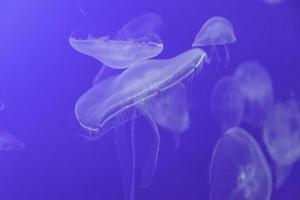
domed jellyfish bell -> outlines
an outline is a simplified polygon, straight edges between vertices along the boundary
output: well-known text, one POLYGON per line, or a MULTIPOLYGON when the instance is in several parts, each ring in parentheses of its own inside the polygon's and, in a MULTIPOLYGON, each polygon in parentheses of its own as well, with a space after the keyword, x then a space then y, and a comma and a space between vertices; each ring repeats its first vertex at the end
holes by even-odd
POLYGON ((12 135, 4 131, 0 131, 0 151, 4 151, 19 150, 23 150, 25 148, 25 144, 23 142, 16 138, 12 135))
POLYGON ((273 87, 271 78, 268 73, 260 63, 253 61, 248 61, 243 63, 238 66, 235 72, 234 77, 236 79, 236 83, 239 88, 242 95, 244 99, 244 116, 243 120, 247 123, 254 126, 262 126, 268 115, 273 105, 274 100, 273 87))
POLYGON ((288 177, 292 167, 294 163, 300 159, 300 111, 299 102, 293 99, 291 99, 283 103, 279 103, 275 104, 266 121, 264 125, 264 129, 263 136, 264 142, 270 155, 274 161, 277 167, 277 177, 276 184, 279 188, 285 181, 288 177))
POLYGON ((251 200, 249 199, 270 200, 272 189, 272 179, 270 170, 265 158, 260 148, 257 143, 251 135, 243 129, 235 127, 227 130, 221 139, 217 143, 214 149, 210 167, 210 194, 211 200, 222 200, 226 199, 235 200, 251 200))
POLYGON ((163 49, 163 45, 158 33, 159 28, 161 24, 161 19, 157 14, 153 13, 146 13, 132 20, 127 23, 114 35, 109 35, 96 38, 90 35, 84 39, 79 39, 72 36, 69 39, 69 43, 73 48, 81 53, 85 54, 94 58, 98 60, 108 67, 115 69, 124 69, 144 60, 154 57, 161 53, 163 49))
POLYGON ((202 25, 196 36, 192 45, 192 47, 210 47, 211 51, 210 55, 209 56, 209 61, 211 60, 214 54, 215 54, 218 64, 222 63, 221 62, 221 58, 218 51, 217 46, 222 46, 224 47, 225 55, 225 65, 226 67, 230 59, 229 51, 227 45, 236 42, 236 38, 233 27, 229 20, 223 17, 219 16, 215 16, 210 18, 202 25))
POLYGON ((235 81, 234 77, 230 76, 225 76, 218 81, 215 86, 213 90, 211 100, 211 104, 212 112, 214 116, 219 122, 223 131, 227 130, 227 129, 232 127, 239 126, 243 118, 244 108, 243 98, 239 91, 239 89, 235 81))
POLYGON ((134 200, 135 182, 135 147, 134 140, 136 132, 134 124, 136 116, 142 116, 148 121, 152 128, 152 138, 148 141, 150 145, 147 160, 142 171, 142 187, 148 187, 153 179, 156 169, 160 143, 160 137, 158 125, 166 128, 175 134, 179 134, 188 128, 189 122, 189 118, 186 110, 184 96, 185 90, 181 82, 185 80, 197 71, 201 69, 205 61, 206 55, 204 51, 198 48, 194 48, 170 59, 149 59, 138 63, 125 70, 120 75, 115 75, 98 82, 78 99, 75 106, 75 111, 76 117, 82 127, 89 131, 88 139, 97 139, 109 132, 114 131, 114 139, 122 171, 124 183, 124 193, 125 199, 134 200), (126 125, 131 122, 130 131, 126 131, 126 125), (174 125, 173 119, 179 124, 174 125), (170 117, 170 120, 164 117, 170 117))

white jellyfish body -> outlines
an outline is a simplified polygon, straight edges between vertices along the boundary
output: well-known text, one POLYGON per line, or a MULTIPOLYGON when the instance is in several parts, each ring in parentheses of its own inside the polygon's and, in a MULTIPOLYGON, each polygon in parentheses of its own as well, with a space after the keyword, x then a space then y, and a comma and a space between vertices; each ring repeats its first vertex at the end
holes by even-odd
POLYGON ((194 48, 172 58, 168 59, 151 59, 140 62, 126 69, 117 75, 113 75, 98 82, 78 99, 75 106, 75 114, 77 119, 82 127, 89 131, 88 138, 95 139, 99 138, 111 131, 116 130, 114 135, 116 147, 121 166, 124 181, 125 199, 134 200, 135 158, 135 148, 133 140, 135 130, 133 125, 136 115, 142 115, 150 124, 153 130, 152 138, 150 142, 149 154, 142 173, 141 182, 142 187, 148 187, 153 179, 156 169, 160 143, 160 137, 157 124, 163 126, 167 129, 176 132, 178 135, 188 127, 189 121, 186 105, 184 104, 185 94, 184 86, 179 84, 196 71, 202 68, 206 58, 205 52, 198 48, 194 48), (126 131, 122 130, 127 121, 132 123, 130 134, 126 131), (164 118, 159 114, 165 112, 168 116, 172 118, 171 120, 164 118), (176 126, 172 127, 174 125, 172 119, 176 121, 176 126), (172 112, 175 116, 170 116, 172 112))
POLYGON ((267 71, 263 67, 263 66, 258 63, 254 61, 248 61, 240 64, 235 72, 234 76, 236 83, 239 88, 240 92, 244 99, 244 121, 252 125, 256 125, 260 126, 263 124, 273 105, 274 99, 273 88, 272 81, 267 71))
POLYGON ((12 135, 4 131, 0 131, 0 151, 4 151, 19 150, 23 150, 25 148, 25 144, 23 142, 16 138, 12 135))
POLYGON ((215 47, 220 45, 224 46, 225 51, 226 63, 226 65, 230 58, 229 53, 227 47, 228 44, 236 42, 236 38, 233 27, 229 20, 223 17, 219 16, 215 16, 210 18, 202 25, 196 36, 192 45, 192 47, 205 47, 209 46, 213 48, 213 50, 217 57, 217 61, 221 63, 220 58, 217 48, 215 47))
POLYGON ((5 107, 5 106, 4 102, 0 102, 0 111, 3 111, 5 107))
POLYGON ((280 186, 288 176, 290 169, 295 162, 300 159, 300 109, 299 102, 292 99, 286 102, 282 103, 277 103, 272 110, 267 119, 264 125, 264 129, 263 136, 264 142, 270 155, 276 164, 277 168, 278 176, 277 174, 278 182, 278 186, 280 186))
POLYGON ((239 126, 243 118, 244 110, 244 105, 243 98, 239 91, 239 89, 233 76, 225 76, 217 82, 213 90, 211 99, 211 103, 212 111, 215 117, 219 122, 221 124, 222 130, 226 130, 229 128, 239 126))
POLYGON ((161 53, 163 49, 163 45, 161 40, 157 32, 161 22, 159 16, 153 13, 147 13, 143 15, 130 21, 122 27, 116 35, 117 36, 104 36, 97 38, 90 36, 86 39, 78 39, 74 37, 69 37, 69 42, 72 47, 79 52, 92 57, 98 60, 108 67, 115 69, 123 69, 133 65, 144 60, 154 57, 161 53))
POLYGON ((230 128, 217 143, 214 149, 210 167, 210 194, 211 200, 222 200, 226 199, 235 200, 250 200, 248 199, 270 200, 272 189, 272 179, 270 169, 260 148, 252 136, 244 130, 240 128, 230 128))

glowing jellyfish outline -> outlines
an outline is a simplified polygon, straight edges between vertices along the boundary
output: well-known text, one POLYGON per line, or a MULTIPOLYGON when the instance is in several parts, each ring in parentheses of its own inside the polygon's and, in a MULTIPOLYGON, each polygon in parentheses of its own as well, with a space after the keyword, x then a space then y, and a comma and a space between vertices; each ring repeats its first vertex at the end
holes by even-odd
POLYGON ((269 154, 276 165, 276 184, 277 188, 281 186, 285 181, 291 173, 293 164, 300 159, 300 146, 299 148, 300 140, 300 106, 299 102, 294 99, 290 99, 284 102, 275 104, 266 121, 263 128, 263 140, 269 154))
POLYGON ((262 184, 262 180, 265 183, 262 198, 254 198, 252 199, 270 200, 272 189, 272 179, 271 172, 263 153, 255 140, 248 132, 243 129, 238 127, 234 127, 227 130, 223 136, 218 141, 214 148, 210 165, 209 175, 210 193, 210 200, 229 199, 234 200, 248 199, 249 195, 253 194, 253 190, 261 189, 255 184, 253 179, 249 180, 247 178, 257 175, 256 183, 262 184), (227 152, 232 156, 224 155, 224 148, 227 148, 227 152), (242 191, 247 183, 252 187, 247 189, 242 191), (216 168, 223 170, 227 170, 225 174, 220 172, 216 168), (253 163, 260 169, 258 170, 254 170, 253 163), (241 157, 242 153, 247 153, 243 156, 241 157), (234 174, 234 169, 238 173, 234 174), (246 159, 245 155, 250 157, 246 159), (228 164, 229 168, 225 168, 228 164), (249 172, 249 176, 245 175, 249 172), (224 165, 225 161, 226 165, 224 165), (223 163, 223 165, 219 165, 223 163))
POLYGON ((240 92, 244 99, 244 115, 243 120, 249 124, 257 126, 261 126, 264 122, 268 115, 272 107, 274 102, 274 98, 273 85, 271 77, 266 69, 259 62, 250 60, 251 61, 246 61, 239 64, 233 75, 239 88, 240 92))
MULTIPOLYGON (((217 50, 216 46, 224 46, 226 62, 225 64, 227 65, 230 59, 230 57, 227 45, 236 42, 236 37, 233 26, 229 20, 224 17, 220 16, 213 16, 204 22, 204 23, 199 30, 195 37, 192 47, 212 47, 213 54, 216 54, 217 58, 217 62, 220 63, 221 59, 217 50)), ((212 60, 210 56, 209 61, 212 60)))
POLYGON ((162 52, 163 48, 163 44, 160 37, 158 35, 157 30, 161 23, 161 19, 157 14, 153 13, 146 13, 142 15, 133 19, 122 26, 118 33, 114 36, 104 36, 96 38, 90 35, 85 39, 79 39, 72 36, 69 37, 69 44, 76 50, 81 53, 89 56, 94 58, 98 60, 108 67, 116 69, 124 69, 129 67, 137 63, 156 56, 162 52), (141 20, 149 20, 142 23, 141 20))
POLYGON ((1 130, 0 131, 0 151, 4 151, 19 150, 23 150, 25 148, 25 144, 20 140, 18 139, 14 136, 5 131, 1 130))
MULTIPOLYGON (((148 100, 154 97, 159 93, 165 92, 187 78, 196 71, 200 70, 206 60, 206 53, 202 50, 198 48, 193 48, 173 58, 167 59, 152 59, 141 62, 125 70, 120 74, 103 80, 96 84, 78 99, 75 106, 75 115, 81 126, 90 132, 90 139, 97 139, 101 137, 111 130, 120 126, 120 124, 130 121, 133 123, 137 112, 146 118, 152 127, 154 132, 151 144, 152 148, 150 154, 154 156, 146 164, 142 178, 142 186, 147 187, 153 178, 156 167, 160 141, 159 132, 156 121, 150 113, 148 109, 144 109, 143 104, 148 100), (103 98, 103 102, 98 100, 103 98), (94 116, 94 120, 89 118, 94 116), (87 121, 83 120, 87 117, 87 121)), ((122 131, 114 134, 117 135, 117 143, 120 148, 119 154, 122 154, 121 158, 130 158, 131 162, 122 160, 120 161, 128 166, 122 168, 128 170, 122 173, 127 177, 131 177, 124 187, 128 190, 124 193, 127 198, 132 200, 134 197, 134 189, 135 153, 134 144, 131 140, 125 144, 127 136, 122 131)), ((133 138, 134 128, 132 124, 131 133, 131 138, 133 138)))
POLYGON ((227 130, 229 128, 239 126, 242 121, 244 113, 244 100, 242 96, 239 91, 239 89, 233 76, 225 76, 218 80, 214 87, 211 98, 211 108, 213 113, 215 117, 219 122, 223 131, 227 130))

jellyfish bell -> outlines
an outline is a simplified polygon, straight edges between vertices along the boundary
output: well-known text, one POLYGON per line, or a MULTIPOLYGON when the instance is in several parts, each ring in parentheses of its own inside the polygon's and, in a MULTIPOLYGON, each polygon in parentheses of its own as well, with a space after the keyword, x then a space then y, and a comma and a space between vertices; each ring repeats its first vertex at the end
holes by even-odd
POLYGON ((19 150, 23 150, 25 148, 25 144, 23 142, 16 138, 12 135, 4 131, 0 131, 0 151, 4 151, 19 150))
POLYGON ((214 149, 210 167, 210 196, 212 200, 221 200, 228 199, 235 200, 252 199, 269 200, 271 196, 272 186, 272 181, 270 169, 260 148, 257 143, 251 135, 243 129, 234 127, 236 128, 228 129, 222 137, 217 143, 214 149))
POLYGON ((252 125, 259 126, 263 124, 267 117, 273 105, 274 100, 273 87, 271 78, 267 71, 263 67, 263 66, 258 63, 254 61, 248 61, 239 65, 234 75, 237 84, 242 95, 244 99, 244 121, 252 125))
MULTIPOLYGON (((279 103, 275 104, 266 121, 264 125, 263 138, 268 151, 277 166, 278 170, 279 178, 285 180, 289 174, 285 172, 289 172, 293 164, 300 159, 300 108, 299 103, 294 98, 283 103, 279 103)), ((281 180, 280 183, 284 183, 281 180)))
POLYGON ((124 69, 137 63, 147 59, 152 58, 156 56, 162 52, 163 48, 163 44, 159 36, 156 32, 156 30, 160 24, 157 20, 158 16, 154 14, 146 14, 134 19, 123 26, 116 35, 109 35, 96 38, 89 35, 87 38, 81 39, 71 36, 69 40, 70 45, 76 50, 81 53, 92 57, 98 60, 108 67, 115 69, 124 69))
POLYGON ((218 81, 215 86, 212 93, 211 101, 211 105, 212 111, 215 117, 221 125, 222 130, 226 130, 229 128, 239 126, 243 118, 244 111, 244 107, 243 98, 239 91, 236 83, 234 77, 230 76, 225 76, 218 81))
MULTIPOLYGON (((229 51, 228 53, 227 45, 233 43, 237 40, 235 35, 233 26, 228 19, 225 18, 220 16, 216 16, 209 18, 202 26, 196 36, 192 45, 192 47, 212 47, 213 54, 215 54, 218 62, 222 62, 217 49, 216 46, 224 46, 226 63, 230 60, 229 51)), ((211 55, 210 60, 212 57, 211 55)))
MULTIPOLYGON (((119 75, 112 76, 96 84, 78 99, 75 106, 75 114, 81 126, 93 134, 89 137, 101 137, 112 130, 116 130, 128 121, 133 123, 136 116, 141 115, 149 122, 153 130, 153 135, 150 146, 149 155, 142 173, 142 187, 148 187, 154 175, 156 168, 160 142, 159 130, 157 124, 164 126, 170 129, 173 124, 168 120, 162 118, 157 113, 164 111, 174 114, 173 119, 179 120, 182 124, 176 131, 180 132, 186 128, 187 119, 183 119, 183 123, 175 115, 182 112, 185 116, 185 108, 180 102, 175 99, 178 95, 174 88, 179 87, 179 94, 182 94, 182 86, 178 86, 179 83, 187 78, 196 71, 202 68, 205 61, 206 55, 204 51, 198 48, 194 48, 183 53, 173 58, 163 60, 155 59, 146 60, 135 65, 125 70, 119 75), (168 101, 168 97, 175 101, 174 105, 182 106, 178 108, 168 101), (163 108, 162 104, 169 105, 163 108), (157 101, 157 103, 152 102, 157 101)), ((128 188, 125 193, 128 199, 133 199, 134 188, 133 184, 135 164, 135 153, 133 139, 134 128, 131 128, 130 140, 124 131, 120 133, 116 131, 117 143, 122 164, 122 169, 127 179, 124 188, 128 188), (124 158, 130 158, 130 160, 124 160, 124 158), (126 140, 117 138, 127 138, 126 140)))

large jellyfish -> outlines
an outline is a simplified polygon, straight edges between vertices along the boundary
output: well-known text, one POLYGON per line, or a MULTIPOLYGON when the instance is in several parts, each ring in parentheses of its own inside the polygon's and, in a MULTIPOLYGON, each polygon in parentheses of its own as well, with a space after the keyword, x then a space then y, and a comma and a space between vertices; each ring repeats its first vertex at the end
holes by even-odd
POLYGON ((239 126, 243 118, 244 110, 244 105, 243 98, 239 91, 239 89, 233 76, 225 76, 217 82, 215 86, 212 94, 211 103, 212 111, 215 117, 221 125, 222 130, 226 130, 232 127, 239 126))
POLYGON ((292 165, 298 160, 300 159, 300 109, 299 102, 293 99, 291 99, 283 103, 277 103, 272 110, 267 119, 264 125, 264 131, 263 136, 264 142, 267 148, 269 153, 275 162, 277 166, 277 178, 276 182, 278 187, 281 185, 288 176, 291 170, 292 165))
POLYGON ((244 121, 252 125, 256 125, 261 126, 264 122, 273 105, 274 98, 273 95, 273 88, 272 81, 267 71, 263 67, 263 66, 258 63, 254 61, 248 61, 240 64, 235 72, 234 77, 239 88, 240 92, 244 99, 244 121))
POLYGON ((154 133, 151 142, 151 148, 148 159, 144 168, 141 182, 143 187, 147 187, 153 178, 156 168, 159 149, 160 138, 157 124, 171 131, 177 135, 188 128, 189 120, 184 99, 185 88, 180 82, 186 79, 196 71, 201 69, 206 58, 205 52, 198 48, 193 48, 173 58, 164 60, 154 59, 145 60, 128 68, 118 75, 111 76, 97 83, 77 100, 75 107, 75 113, 80 125, 90 132, 89 137, 92 139, 96 139, 113 130, 114 134, 116 147, 120 160, 123 175, 125 192, 125 199, 134 200, 135 160, 135 148, 133 140, 135 132, 134 124, 134 119, 139 115, 143 116, 151 125, 154 133), (127 122, 131 122, 130 133, 126 131, 127 122), (164 118, 161 113, 166 114, 170 119, 164 118))
POLYGON ((210 196, 212 200, 225 200, 223 199, 232 200, 269 200, 271 196, 272 186, 272 181, 270 169, 260 148, 252 136, 244 130, 240 128, 230 128, 217 143, 214 149, 210 167, 210 196))
POLYGON ((158 33, 157 33, 161 23, 161 19, 157 14, 151 13, 146 13, 132 20, 127 23, 119 30, 115 36, 104 36, 97 38, 90 36, 86 39, 78 39, 74 37, 70 37, 69 40, 70 45, 76 50, 82 53, 92 57, 98 60, 108 67, 116 69, 123 69, 133 65, 144 60, 154 57, 159 54, 160 54, 163 49, 163 45, 158 33))
POLYGON ((217 59, 218 64, 222 61, 220 57, 216 46, 224 46, 225 54, 225 65, 229 62, 230 58, 228 50, 227 45, 236 41, 236 38, 233 27, 229 20, 223 17, 219 16, 215 16, 210 18, 202 25, 196 36, 192 45, 194 47, 211 47, 212 54, 209 56, 211 60, 213 54, 215 54, 217 59))
POLYGON ((12 135, 4 131, 0 131, 0 151, 4 151, 19 150, 23 150, 25 148, 25 144, 23 142, 16 138, 12 135))

